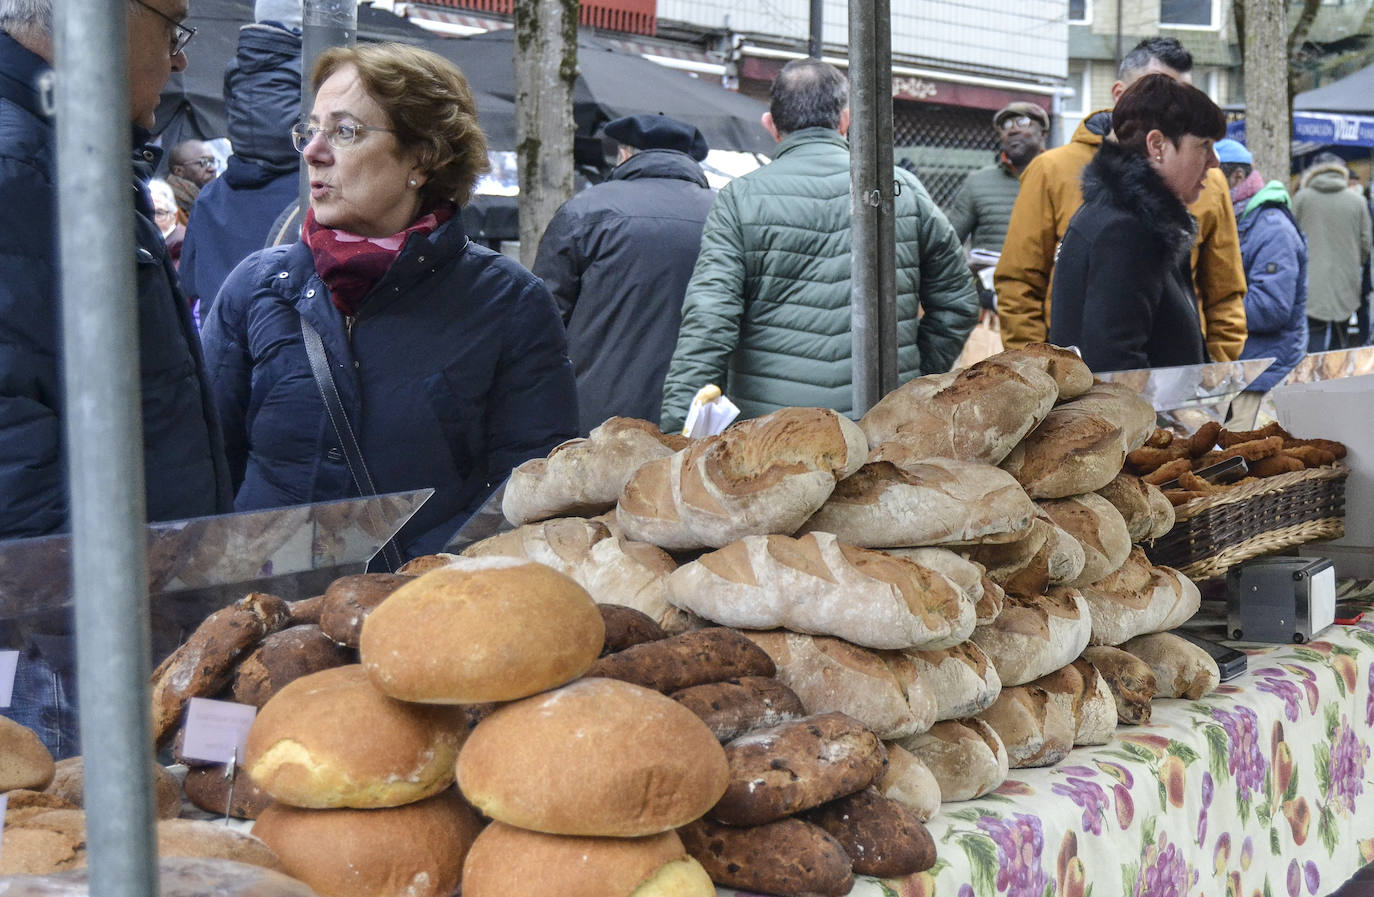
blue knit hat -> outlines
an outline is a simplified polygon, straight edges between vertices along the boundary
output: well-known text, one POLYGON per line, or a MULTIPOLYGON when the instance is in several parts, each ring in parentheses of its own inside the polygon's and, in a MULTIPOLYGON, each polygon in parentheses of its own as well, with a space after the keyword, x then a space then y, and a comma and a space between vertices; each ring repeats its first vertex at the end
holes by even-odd
POLYGON ((1215 142, 1214 149, 1221 163, 1230 163, 1253 164, 1253 155, 1242 143, 1230 138, 1215 142))

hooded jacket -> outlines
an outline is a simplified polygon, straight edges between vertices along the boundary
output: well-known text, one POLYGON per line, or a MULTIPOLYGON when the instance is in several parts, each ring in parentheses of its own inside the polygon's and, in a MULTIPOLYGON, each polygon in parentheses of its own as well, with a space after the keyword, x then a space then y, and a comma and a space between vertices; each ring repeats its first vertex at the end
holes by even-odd
MULTIPOLYGON (((1111 127, 1110 109, 1095 113, 1080 124, 1070 143, 1042 152, 1025 169, 994 279, 1004 344, 1009 348, 1045 340, 1050 319, 1051 273, 1057 248, 1082 200, 1079 178, 1111 127)), ((1244 297, 1246 286, 1234 216, 1226 182, 1219 171, 1209 172, 1203 192, 1189 210, 1199 224, 1191 258, 1192 276, 1200 305, 1209 357, 1217 361, 1238 359, 1246 339, 1244 297)))
POLYGON ((583 435, 614 415, 658 421, 667 366, 677 340, 683 297, 698 255, 702 229, 714 195, 699 164, 684 152, 651 148, 637 153, 613 169, 609 180, 577 194, 556 212, 541 240, 533 271, 551 291, 568 329, 568 349, 576 374, 583 435))
POLYGON ((1369 258, 1371 250, 1371 220, 1369 210, 1361 196, 1348 189, 1348 172, 1341 163, 1312 166, 1304 175, 1293 203, 1294 216, 1306 237, 1310 262, 1307 301, 1307 316, 1320 321, 1345 321, 1354 313, 1361 300, 1362 267, 1369 258))
POLYGON ((1252 382, 1247 391, 1266 392, 1279 382, 1305 355, 1308 341, 1306 320, 1308 272, 1307 244, 1290 209, 1291 201, 1284 184, 1271 180, 1252 196, 1236 204, 1236 213, 1248 285, 1246 299, 1248 339, 1241 359, 1275 357, 1274 363, 1252 382))
POLYGON ((1061 346, 1078 346, 1085 363, 1095 372, 1205 363, 1207 359, 1188 267, 1189 251, 1195 240, 1196 221, 1143 156, 1106 140, 1082 175, 1083 203, 1070 222, 1055 263, 1050 341, 1061 346))
POLYGON ((1004 153, 999 151, 993 165, 971 172, 967 177, 953 201, 948 218, 961 242, 971 237, 971 248, 1001 251, 1006 235, 1010 217, 1019 189, 1019 177, 1004 153))
MULTIPOLYGON (((850 154, 846 139, 832 128, 805 128, 785 138, 771 163, 727 184, 715 198, 703 232, 701 250, 687 292, 678 340, 664 385, 662 419, 664 431, 680 430, 694 393, 709 382, 719 385, 747 419, 787 406, 827 407, 848 415, 852 407, 850 154)), ((898 372, 903 382, 921 374, 948 371, 978 319, 979 302, 963 251, 951 226, 914 175, 896 168, 893 175, 900 189, 895 198, 898 372)))

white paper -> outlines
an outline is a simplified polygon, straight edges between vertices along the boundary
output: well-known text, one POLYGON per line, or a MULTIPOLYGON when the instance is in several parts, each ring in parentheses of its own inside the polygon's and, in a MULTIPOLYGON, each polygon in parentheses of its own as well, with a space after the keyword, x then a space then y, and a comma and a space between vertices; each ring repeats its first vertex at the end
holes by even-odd
POLYGON ((699 438, 718 434, 737 418, 740 411, 728 398, 722 395, 714 400, 698 406, 694 404, 693 409, 696 413, 689 412, 687 423, 687 435, 692 438, 699 438))
POLYGON ((191 698, 188 706, 182 755, 188 758, 213 763, 228 764, 236 755, 241 762, 245 753, 246 740, 257 711, 252 705, 200 698, 191 698))
POLYGON ((11 706, 13 693, 13 689, 20 652, 16 650, 0 651, 0 708, 7 708, 11 706))

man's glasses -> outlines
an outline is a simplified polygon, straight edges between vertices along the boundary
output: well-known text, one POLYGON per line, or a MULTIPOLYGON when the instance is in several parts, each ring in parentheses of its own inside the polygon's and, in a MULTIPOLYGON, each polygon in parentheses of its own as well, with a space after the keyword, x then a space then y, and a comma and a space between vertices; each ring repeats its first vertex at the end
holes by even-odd
POLYGON ((197 165, 203 169, 208 170, 216 170, 218 167, 218 161, 212 156, 206 156, 189 160, 182 164, 193 165, 197 165))
POLYGON ((174 57, 183 52, 190 41, 196 34, 197 29, 186 25, 173 19, 161 11, 142 0, 132 0, 138 5, 150 11, 167 22, 170 27, 170 54, 174 57))
POLYGON ((372 131, 394 133, 392 129, 340 122, 327 129, 298 123, 292 127, 291 134, 293 144, 298 152, 303 152, 317 135, 323 134, 328 144, 335 149, 342 149, 353 145, 362 133, 372 131))
POLYGON ((1008 117, 1002 120, 999 126, 1000 130, 1004 132, 1016 129, 1028 129, 1033 123, 1038 125, 1040 123, 1027 116, 1018 116, 1016 117, 1008 117))

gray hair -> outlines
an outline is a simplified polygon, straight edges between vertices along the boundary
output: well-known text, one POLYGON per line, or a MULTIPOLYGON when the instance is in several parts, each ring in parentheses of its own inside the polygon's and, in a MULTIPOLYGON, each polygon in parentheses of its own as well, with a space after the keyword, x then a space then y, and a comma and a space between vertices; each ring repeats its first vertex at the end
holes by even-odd
POLYGON ((12 33, 52 36, 53 31, 53 0, 0 0, 0 29, 12 33))
POLYGON ((814 59, 799 59, 785 65, 772 84, 770 110, 774 126, 781 134, 789 134, 809 127, 823 127, 838 130, 843 112, 848 106, 848 85, 844 75, 831 65, 814 59))
POLYGON ((1152 61, 1156 61, 1181 75, 1186 75, 1193 70, 1193 58, 1189 52, 1175 37, 1154 37, 1141 40, 1122 60, 1118 72, 1118 81, 1131 82, 1146 72, 1152 61))

